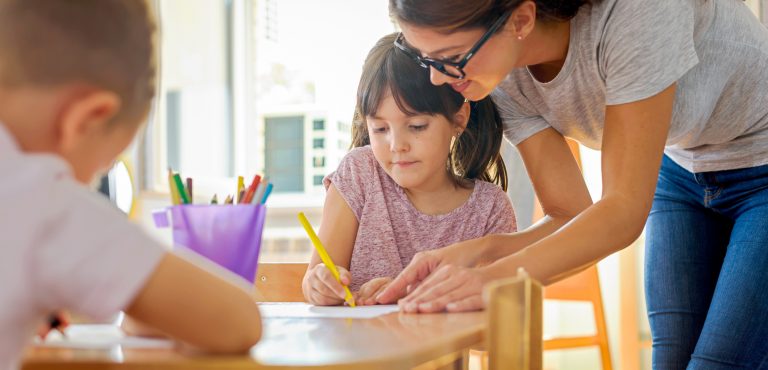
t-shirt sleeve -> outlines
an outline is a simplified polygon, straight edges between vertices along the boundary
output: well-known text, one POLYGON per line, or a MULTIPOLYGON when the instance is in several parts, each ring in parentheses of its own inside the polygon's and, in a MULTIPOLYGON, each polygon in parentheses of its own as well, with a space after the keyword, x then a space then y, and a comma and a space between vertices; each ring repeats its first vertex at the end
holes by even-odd
POLYGON ((689 1, 669 0, 620 0, 607 3, 614 8, 606 10, 607 17, 598 47, 598 65, 605 82, 606 105, 616 105, 641 100, 657 94, 677 81, 690 69, 699 62, 694 46, 694 14, 689 1))
POLYGON ((167 249, 148 235, 105 199, 69 180, 53 191, 60 192, 50 206, 53 211, 49 220, 43 224, 46 229, 34 250, 31 275, 40 294, 39 303, 45 309, 67 309, 96 318, 105 318, 127 307, 154 271, 167 249))
POLYGON ((514 145, 517 145, 526 139, 543 130, 550 126, 542 116, 536 112, 534 108, 528 104, 524 104, 519 101, 526 99, 518 89, 511 81, 508 80, 503 82, 495 89, 491 92, 491 97, 498 110, 503 123, 505 138, 514 145))
POLYGON ((485 233, 487 235, 491 234, 508 233, 516 232, 517 228, 516 219, 513 207, 509 198, 505 192, 498 186, 491 184, 489 185, 493 187, 490 198, 493 204, 486 228, 485 233))
POLYGON ((336 171, 332 172, 324 178, 323 182, 326 189, 333 184, 355 215, 358 221, 360 221, 365 203, 366 199, 366 190, 370 182, 374 180, 376 175, 374 167, 378 165, 370 147, 363 147, 353 149, 343 158, 336 171))

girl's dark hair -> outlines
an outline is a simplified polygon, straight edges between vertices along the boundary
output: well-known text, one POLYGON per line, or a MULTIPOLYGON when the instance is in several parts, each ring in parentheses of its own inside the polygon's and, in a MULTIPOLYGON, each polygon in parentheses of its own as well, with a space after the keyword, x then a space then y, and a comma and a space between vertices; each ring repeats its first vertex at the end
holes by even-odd
MULTIPOLYGON (((447 85, 434 86, 429 80, 429 70, 422 68, 403 52, 393 45, 397 34, 391 34, 381 38, 369 53, 365 61, 357 92, 357 98, 352 130, 352 148, 370 145, 366 120, 366 116, 375 116, 382 101, 388 93, 392 95, 399 109, 408 115, 442 115, 452 122, 456 113, 460 110, 465 101, 463 96, 447 85)), ((502 121, 490 97, 486 97, 482 100, 471 103, 471 113, 466 128, 455 142, 446 165, 458 185, 466 186, 464 179, 477 179, 497 184, 506 191, 508 182, 505 166, 500 154, 500 150, 503 133, 502 121)))
MULTIPOLYGON (((389 9, 391 17, 399 23, 405 23, 417 26, 435 27, 447 31, 451 31, 476 28, 488 28, 504 13, 515 9, 527 0, 478 0, 474 1, 458 0, 389 0, 389 9)), ((566 21, 574 17, 581 6, 597 0, 533 0, 536 6, 537 19, 544 21, 566 21)))

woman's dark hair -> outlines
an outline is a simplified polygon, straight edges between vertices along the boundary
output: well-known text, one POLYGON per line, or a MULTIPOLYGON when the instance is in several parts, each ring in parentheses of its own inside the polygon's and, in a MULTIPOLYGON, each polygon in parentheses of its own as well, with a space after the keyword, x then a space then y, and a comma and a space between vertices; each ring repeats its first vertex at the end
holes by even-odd
POLYGON ((566 21, 574 17, 581 6, 594 1, 588 0, 478 0, 474 1, 460 0, 389 0, 389 15, 399 23, 405 23, 417 26, 435 27, 447 31, 451 31, 478 28, 488 28, 503 14, 516 8, 526 1, 533 1, 536 6, 537 19, 544 21, 566 21))
MULTIPOLYGON (((463 96, 447 85, 434 86, 429 80, 429 70, 422 68, 403 52, 393 45, 397 34, 391 34, 381 38, 369 53, 365 61, 357 92, 357 98, 352 130, 352 148, 370 145, 366 120, 366 116, 375 116, 382 101, 390 92, 400 111, 410 115, 442 115, 452 122, 456 113, 461 109, 465 101, 463 96)), ((508 182, 505 166, 500 154, 500 150, 503 133, 502 121, 497 110, 489 96, 479 101, 471 103, 471 112, 466 128, 454 143, 446 166, 458 185, 466 186, 464 179, 477 179, 497 184, 506 191, 508 182)))

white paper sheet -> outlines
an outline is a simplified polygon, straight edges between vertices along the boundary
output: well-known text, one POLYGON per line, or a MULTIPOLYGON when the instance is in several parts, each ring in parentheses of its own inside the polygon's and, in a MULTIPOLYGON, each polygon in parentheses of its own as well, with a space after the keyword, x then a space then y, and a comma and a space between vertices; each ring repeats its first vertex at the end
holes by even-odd
POLYGON ((260 310, 263 317, 268 318, 345 318, 368 319, 395 312, 399 310, 397 305, 380 305, 351 307, 343 306, 316 306, 304 303, 265 303, 260 305, 260 310))
POLYGON ((49 333, 45 341, 35 338, 34 346, 45 347, 74 348, 97 349, 109 349, 118 346, 125 348, 171 348, 175 345, 171 340, 165 339, 127 336, 118 326, 106 324, 76 324, 65 328, 66 338, 56 331, 49 333))

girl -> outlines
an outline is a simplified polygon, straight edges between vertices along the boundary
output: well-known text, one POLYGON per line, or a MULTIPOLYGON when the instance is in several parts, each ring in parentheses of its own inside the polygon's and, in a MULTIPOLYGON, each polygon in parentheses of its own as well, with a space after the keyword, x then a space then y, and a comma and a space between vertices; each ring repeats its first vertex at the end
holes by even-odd
MULTIPOLYGON (((357 304, 375 304, 374 297, 418 252, 493 233, 505 233, 517 230, 513 210, 505 191, 507 182, 505 169, 500 153, 502 125, 492 102, 488 98, 470 105, 462 96, 446 86, 435 86, 430 83, 426 71, 417 66, 407 55, 393 46, 396 35, 392 34, 379 40, 367 57, 358 89, 356 110, 353 125, 353 150, 344 158, 336 171, 325 178, 327 192, 319 235, 332 259, 339 267, 343 283, 355 291, 357 304)), ((344 290, 314 253, 302 285, 305 297, 311 304, 336 305, 343 302, 344 290)))
POLYGON ((405 311, 465 310, 482 308, 481 290, 486 281, 512 275, 520 266, 545 284, 561 279, 632 243, 646 226, 646 289, 648 313, 652 331, 654 369, 762 368, 768 363, 768 294, 762 285, 768 278, 768 86, 768 31, 740 0, 603 0, 599 1, 513 0, 390 0, 390 11, 404 32, 397 43, 430 70, 432 83, 448 85, 472 101, 492 95, 501 112, 507 136, 518 147, 547 217, 525 232, 470 241, 420 255, 382 295, 379 302, 391 302, 401 296, 402 286, 420 284, 401 304, 405 311), (602 150, 603 195, 593 205, 581 175, 562 137, 568 136, 591 148, 602 150), (494 262, 486 267, 468 268, 476 260, 494 262))

